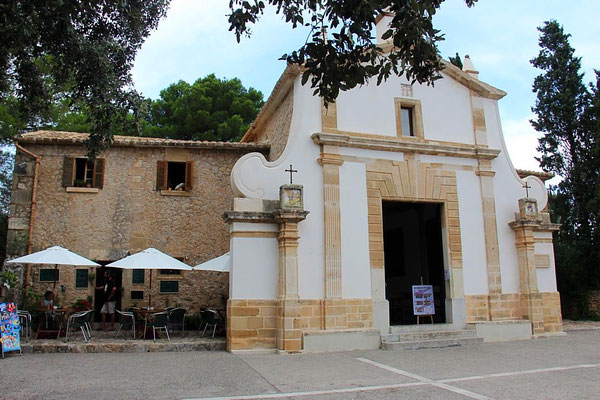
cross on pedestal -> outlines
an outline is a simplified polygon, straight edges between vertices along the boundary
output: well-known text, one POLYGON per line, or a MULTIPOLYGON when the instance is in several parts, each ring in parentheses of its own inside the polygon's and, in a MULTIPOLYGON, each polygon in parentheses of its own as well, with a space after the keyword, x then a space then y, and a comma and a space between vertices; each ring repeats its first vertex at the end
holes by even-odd
POLYGON ((528 189, 532 188, 530 187, 532 186, 528 185, 528 182, 525 182, 525 185, 521 186, 526 189, 526 197, 529 198, 529 196, 528 189))
POLYGON ((293 184, 293 173, 297 173, 298 171, 293 169, 292 165, 291 163, 289 169, 286 169, 285 172, 289 172, 290 174, 290 184, 293 184))

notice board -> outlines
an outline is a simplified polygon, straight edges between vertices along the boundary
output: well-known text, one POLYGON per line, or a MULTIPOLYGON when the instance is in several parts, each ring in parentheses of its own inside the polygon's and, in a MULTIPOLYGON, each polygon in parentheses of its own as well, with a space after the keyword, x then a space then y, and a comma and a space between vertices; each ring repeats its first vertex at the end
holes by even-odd
POLYGON ((433 285, 412 285, 413 307, 413 312, 415 316, 431 315, 435 315, 435 308, 433 290, 433 285))

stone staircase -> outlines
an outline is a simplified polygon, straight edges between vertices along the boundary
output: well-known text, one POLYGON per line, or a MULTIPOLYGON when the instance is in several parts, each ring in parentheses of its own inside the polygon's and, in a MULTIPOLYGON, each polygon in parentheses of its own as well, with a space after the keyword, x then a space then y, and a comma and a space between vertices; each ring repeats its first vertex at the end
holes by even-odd
POLYGON ((459 328, 451 324, 435 324, 431 325, 422 325, 394 326, 390 327, 390 334, 381 334, 382 350, 398 350, 403 349, 412 350, 416 349, 437 348, 474 345, 483 343, 483 338, 477 337, 476 331, 474 327, 469 325, 464 329, 459 328))

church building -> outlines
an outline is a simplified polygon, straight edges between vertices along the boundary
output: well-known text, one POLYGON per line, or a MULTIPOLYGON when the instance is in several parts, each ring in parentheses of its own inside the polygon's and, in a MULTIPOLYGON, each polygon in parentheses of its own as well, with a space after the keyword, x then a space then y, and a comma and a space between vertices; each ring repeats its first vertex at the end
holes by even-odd
MULTIPOLYGON (((481 80, 467 55, 462 70, 443 60, 444 69, 434 86, 412 84, 403 77, 393 76, 378 86, 373 82, 340 94, 335 103, 327 105, 301 82, 302 69, 288 65, 242 143, 270 143, 269 154, 253 153, 243 155, 232 168, 233 208, 224 215, 230 227, 231 270, 227 308, 229 351, 277 350, 286 352, 374 348, 395 340, 393 334, 414 331, 417 323, 421 329, 474 330, 477 336, 489 341, 536 337, 562 333, 560 302, 556 284, 552 234, 560 225, 551 223, 547 208, 548 196, 544 185, 545 173, 520 176, 511 163, 503 137, 497 102, 507 94, 481 80), (413 286, 431 285, 433 311, 417 319, 413 286)), ((381 40, 382 49, 391 45, 381 40)), ((377 28, 387 22, 384 16, 377 28)))

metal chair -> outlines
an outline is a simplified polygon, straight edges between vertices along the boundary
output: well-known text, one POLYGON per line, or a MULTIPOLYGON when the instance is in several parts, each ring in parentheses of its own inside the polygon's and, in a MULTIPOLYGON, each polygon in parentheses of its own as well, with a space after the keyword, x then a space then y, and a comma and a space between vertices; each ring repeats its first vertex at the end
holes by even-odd
POLYGON ((217 326, 217 322, 216 317, 217 313, 213 310, 204 310, 206 311, 201 311, 202 321, 205 325, 202 335, 203 338, 206 331, 209 326, 213 326, 213 331, 212 338, 214 338, 217 326))
POLYGON ((86 314, 86 319, 85 323, 88 333, 88 337, 90 338, 92 337, 94 332, 93 328, 94 322, 95 310, 91 309, 93 310, 88 310, 86 314))
POLYGON ((149 324, 152 328, 153 334, 153 341, 156 342, 156 330, 163 329, 165 330, 168 340, 170 340, 168 329, 168 315, 166 312, 164 312, 151 314, 152 321, 146 321, 144 336, 146 332, 146 328, 149 324))
POLYGON ((174 308, 168 312, 168 324, 171 328, 174 326, 181 327, 182 332, 182 336, 185 336, 185 316, 187 311, 182 308, 174 308))
POLYGON ((81 331, 85 342, 87 343, 88 341, 86 322, 89 311, 84 311, 82 312, 78 312, 71 315, 68 319, 67 328, 65 334, 65 344, 68 340, 69 334, 72 328, 79 328, 81 331))
POLYGON ((19 310, 17 311, 21 326, 23 332, 26 340, 31 340, 32 334, 32 318, 31 314, 27 311, 23 310, 19 310))
POLYGON ((135 316, 133 312, 124 311, 116 310, 120 317, 120 322, 119 320, 120 325, 118 329, 116 334, 115 339, 118 338, 119 332, 120 334, 121 329, 129 330, 130 328, 132 329, 133 339, 135 339, 136 328, 135 327, 135 316))

